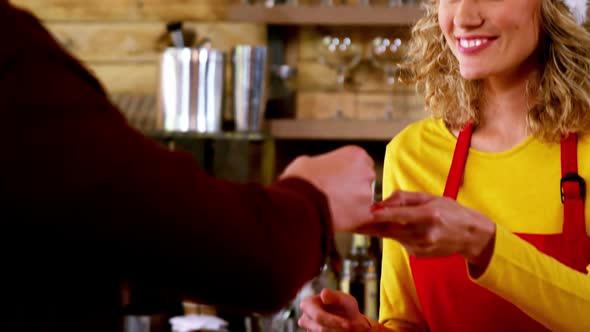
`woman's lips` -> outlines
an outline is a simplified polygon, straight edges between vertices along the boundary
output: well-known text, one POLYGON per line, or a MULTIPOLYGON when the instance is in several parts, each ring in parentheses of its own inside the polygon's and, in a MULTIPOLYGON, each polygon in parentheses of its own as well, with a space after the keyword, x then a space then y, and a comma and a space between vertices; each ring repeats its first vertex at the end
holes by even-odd
POLYGON ((495 39, 490 37, 475 37, 463 38, 457 37, 457 46, 459 51, 464 54, 473 54, 478 52, 488 47, 495 39))

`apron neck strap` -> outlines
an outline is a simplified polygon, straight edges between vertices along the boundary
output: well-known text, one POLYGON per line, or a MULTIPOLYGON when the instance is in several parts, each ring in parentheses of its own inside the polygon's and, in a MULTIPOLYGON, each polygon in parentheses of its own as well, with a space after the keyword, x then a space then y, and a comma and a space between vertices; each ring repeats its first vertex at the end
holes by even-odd
MULTIPOLYGON (((572 200, 585 200, 586 187, 584 179, 578 174, 577 145, 577 133, 569 133, 561 142, 561 171, 560 190, 562 203, 572 200)), ((467 123, 459 134, 455 148, 451 166, 448 175, 444 191, 443 196, 456 199, 462 182, 473 130, 473 123, 467 123)))
MULTIPOLYGON (((585 224, 585 213, 584 204, 586 189, 586 185, 584 180, 578 173, 577 146, 577 137, 576 133, 569 133, 561 142, 561 174, 560 187, 561 199, 564 209, 563 233, 567 240, 566 242, 576 247, 579 241, 585 238, 578 235, 586 233, 585 224)), ((469 123, 460 131, 457 141, 450 170, 449 171, 443 196, 457 200, 458 191, 463 181, 464 172, 472 135, 473 131, 473 125, 469 123)), ((559 259, 568 266, 579 268, 579 262, 575 259, 571 257, 571 253, 567 253, 567 248, 563 248, 562 259, 559 259)))
POLYGON ((473 123, 467 123, 459 134, 456 145, 450 170, 447 179, 443 196, 457 200, 456 199, 462 182, 466 161, 468 155, 473 129, 473 123))

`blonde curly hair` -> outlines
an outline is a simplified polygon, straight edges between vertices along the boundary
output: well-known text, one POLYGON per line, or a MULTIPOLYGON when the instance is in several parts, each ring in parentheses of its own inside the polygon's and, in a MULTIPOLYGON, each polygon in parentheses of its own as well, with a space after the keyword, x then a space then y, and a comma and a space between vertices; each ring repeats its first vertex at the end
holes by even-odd
MULTIPOLYGON (((531 102, 527 117, 528 132, 544 141, 558 142, 568 131, 580 133, 590 128, 590 34, 586 28, 578 24, 565 4, 558 0, 542 0, 540 17, 542 29, 538 50, 541 66, 538 77, 531 78, 527 85, 527 93, 531 102)), ((459 130, 469 121, 477 125, 480 120, 479 106, 484 102, 480 80, 465 80, 460 74, 458 62, 446 42, 438 23, 438 1, 429 1, 426 5, 426 15, 412 28, 412 36, 406 60, 402 67, 402 81, 417 85, 419 91, 424 94, 426 108, 432 116, 443 119, 451 130, 459 130)))

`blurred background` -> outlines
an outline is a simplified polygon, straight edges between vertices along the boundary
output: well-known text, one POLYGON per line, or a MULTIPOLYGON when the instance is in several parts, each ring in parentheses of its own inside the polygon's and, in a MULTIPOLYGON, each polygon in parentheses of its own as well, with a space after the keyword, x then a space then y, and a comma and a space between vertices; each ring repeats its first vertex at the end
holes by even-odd
MULTIPOLYGON (((405 126, 426 116, 422 99, 413 88, 398 82, 398 65, 403 58, 410 35, 410 28, 424 13, 419 1, 403 0, 103 0, 11 0, 13 4, 32 10, 62 45, 96 75, 133 126, 170 148, 191 152, 204 170, 215 176, 240 182, 255 181, 270 184, 284 167, 298 155, 322 153, 345 144, 359 144, 376 159, 376 200, 380 199, 383 158, 386 144, 405 126)), ((376 317, 381 246, 379 240, 350 234, 339 234, 336 239, 336 248, 318 278, 303 288, 301 294, 310 294, 325 286, 345 290, 355 295, 369 316, 376 317)), ((236 318, 226 314, 231 330, 294 331, 298 310, 295 304, 272 317, 252 316, 236 318)), ((186 301, 185 312, 199 312, 200 305, 186 301)))

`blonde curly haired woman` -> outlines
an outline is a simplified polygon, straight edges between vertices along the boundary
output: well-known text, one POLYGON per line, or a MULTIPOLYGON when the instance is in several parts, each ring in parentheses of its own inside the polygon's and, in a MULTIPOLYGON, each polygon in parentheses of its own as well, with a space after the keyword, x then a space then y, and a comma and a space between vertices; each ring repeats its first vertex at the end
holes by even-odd
POLYGON ((360 314, 353 298, 342 293, 329 291, 303 301, 300 325, 310 331, 590 331, 590 239, 589 204, 585 204, 586 188, 584 179, 590 179, 590 33, 585 29, 586 1, 576 0, 440 0, 428 4, 427 15, 413 28, 413 46, 408 57, 408 81, 417 83, 425 95, 426 105, 433 117, 411 125, 393 139, 387 147, 383 180, 385 202, 374 207, 375 218, 384 222, 381 231, 388 239, 384 241, 380 318, 380 324, 370 322, 360 314))

